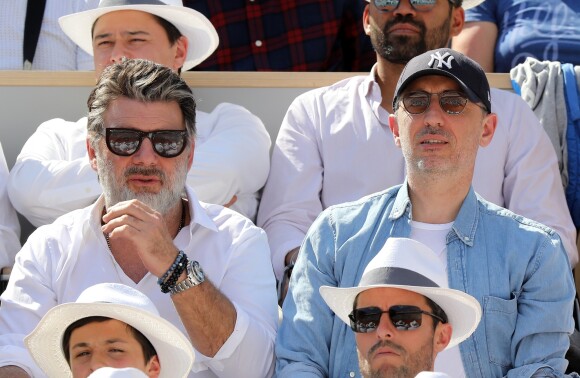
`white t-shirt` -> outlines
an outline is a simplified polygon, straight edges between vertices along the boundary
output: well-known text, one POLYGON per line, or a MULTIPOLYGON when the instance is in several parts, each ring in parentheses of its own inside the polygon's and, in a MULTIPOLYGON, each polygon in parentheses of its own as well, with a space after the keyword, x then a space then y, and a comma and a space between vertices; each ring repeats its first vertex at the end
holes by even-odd
MULTIPOLYGON (((438 257, 445 267, 447 273, 447 259, 446 238, 452 227, 453 223, 437 224, 431 224, 414 221, 411 221, 411 233, 410 238, 418 241, 428 246, 438 257)), ((442 372, 447 374, 453 378, 462 378, 466 376, 460 353, 459 346, 454 346, 439 353, 436 358, 434 369, 437 372, 442 372)), ((448 287, 448 280, 446 280, 446 287, 448 287)))

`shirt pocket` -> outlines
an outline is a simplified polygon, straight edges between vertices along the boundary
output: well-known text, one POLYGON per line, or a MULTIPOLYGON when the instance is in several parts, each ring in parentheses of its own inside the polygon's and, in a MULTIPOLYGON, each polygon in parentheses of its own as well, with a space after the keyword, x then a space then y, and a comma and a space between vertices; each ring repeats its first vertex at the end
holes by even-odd
POLYGON ((512 364, 511 351, 511 340, 514 332, 517 319, 517 298, 513 298, 508 300, 501 298, 490 296, 484 296, 484 312, 483 317, 485 325, 485 330, 488 353, 490 362, 505 367, 510 367, 512 364))

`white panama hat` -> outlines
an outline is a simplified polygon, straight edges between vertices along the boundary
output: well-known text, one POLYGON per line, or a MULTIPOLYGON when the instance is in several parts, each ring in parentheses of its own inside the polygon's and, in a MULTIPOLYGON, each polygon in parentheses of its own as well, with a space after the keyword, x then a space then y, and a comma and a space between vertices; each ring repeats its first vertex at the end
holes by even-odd
POLYGON ((204 15, 193 9, 184 7, 181 0, 100 0, 98 7, 94 9, 63 16, 59 18, 59 23, 65 34, 88 54, 93 55, 92 34, 92 28, 96 20, 103 15, 111 12, 123 10, 134 10, 141 11, 161 17, 175 26, 189 40, 187 56, 182 69, 189 70, 203 61, 217 48, 219 41, 218 35, 213 25, 204 15))
POLYGON ((172 324, 160 316, 157 309, 151 300, 141 292, 125 285, 114 283, 101 283, 85 289, 80 295, 76 302, 62 304, 54 307, 47 312, 36 327, 24 340, 27 347, 39 367, 50 377, 71 377, 72 373, 66 360, 62 347, 62 341, 63 335, 68 326, 76 321, 87 317, 98 316, 107 317, 121 321, 133 327, 139 331, 151 342, 157 353, 160 363, 160 378, 166 378, 187 377, 192 367, 194 359, 193 347, 185 335, 172 324))
POLYGON ((319 290, 321 295, 328 305, 343 322, 350 326, 348 315, 352 312, 354 301, 358 294, 366 290, 374 288, 396 288, 415 292, 429 298, 444 310, 452 327, 452 337, 446 349, 458 344, 470 336, 475 330, 481 318, 481 306, 475 298, 461 291, 446 288, 445 270, 442 263, 432 250, 425 245, 415 240, 404 238, 389 238, 381 250, 369 263, 365 269, 358 287, 341 288, 322 286, 319 290))
MULTIPOLYGON (((485 0, 463 0, 462 5, 461 7, 466 10, 467 9, 472 8, 482 3, 485 0)), ((370 0, 365 0, 368 2, 370 2, 370 0)))

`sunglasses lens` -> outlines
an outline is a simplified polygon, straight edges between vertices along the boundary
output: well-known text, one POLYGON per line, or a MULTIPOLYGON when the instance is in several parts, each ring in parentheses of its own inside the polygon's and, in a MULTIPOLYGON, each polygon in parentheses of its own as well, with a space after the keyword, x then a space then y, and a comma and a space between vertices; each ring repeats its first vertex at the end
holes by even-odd
POLYGON ((370 307, 366 308, 362 308, 354 310, 349 316, 351 321, 351 327, 355 332, 362 333, 367 333, 374 332, 378 326, 382 315, 381 309, 377 307, 370 307))
POLYGON ((420 114, 426 111, 430 104, 430 96, 426 94, 413 94, 408 96, 404 97, 403 102, 405 108, 408 113, 412 114, 420 114))
POLYGON ((460 114, 464 109, 467 103, 467 98, 457 94, 454 95, 444 95, 440 96, 439 101, 441 106, 444 111, 450 114, 460 114))
POLYGON ((412 330, 416 329, 420 327, 422 322, 422 314, 421 309, 415 306, 394 306, 389 309, 389 315, 394 326, 399 330, 412 330))
POLYGON ((417 10, 420 11, 424 11, 429 10, 433 8, 437 1, 438 0, 411 0, 410 2, 413 7, 417 10))
POLYGON ((375 0, 374 3, 376 7, 382 10, 390 11, 395 9, 398 5, 399 4, 399 0, 375 0))
POLYGON ((127 130, 119 130, 107 129, 106 140, 107 145, 110 151, 118 155, 124 156, 128 156, 133 154, 137 151, 139 147, 141 142, 140 133, 135 131, 127 130))
POLYGON ((185 144, 185 132, 175 130, 177 131, 161 131, 153 133, 152 142, 155 149, 158 154, 164 157, 174 157, 179 155, 184 150, 185 144))

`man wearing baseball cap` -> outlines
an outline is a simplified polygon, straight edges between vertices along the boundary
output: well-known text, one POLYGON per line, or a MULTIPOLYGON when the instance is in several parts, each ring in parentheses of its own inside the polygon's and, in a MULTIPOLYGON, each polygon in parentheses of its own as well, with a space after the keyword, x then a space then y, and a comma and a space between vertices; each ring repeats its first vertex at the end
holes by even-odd
POLYGON ((395 377, 412 378, 421 372, 433 371, 435 358, 440 351, 459 344, 474 332, 481 318, 481 308, 476 299, 463 292, 447 288, 444 266, 432 251, 422 243, 408 238, 389 238, 383 247, 365 269, 358 285, 353 288, 324 286, 320 288, 321 296, 335 314, 355 332, 360 369, 364 378, 395 377))
MULTIPOLYGON (((36 327, 25 339, 26 346, 37 363, 48 377, 64 377, 85 378, 102 367, 127 368, 137 368, 149 377, 170 378, 183 378, 188 376, 194 360, 194 352, 190 342, 175 326, 160 316, 155 304, 140 291, 125 285, 116 283, 100 283, 85 289, 75 302, 61 304, 49 310, 36 327), (154 355, 144 359, 145 354, 154 355)), ((124 371, 128 378, 131 371, 124 371)))
MULTIPOLYGON (((148 59, 177 71, 190 69, 209 56, 218 47, 218 37, 214 27, 207 18, 197 11, 183 6, 181 0, 101 0, 97 8, 61 17, 59 21, 64 33, 94 58, 96 79, 108 65, 125 58, 148 59)), ((90 167, 86 147, 87 118, 83 117, 76 122, 54 119, 42 123, 24 145, 11 172, 7 188, 13 206, 36 227, 51 223, 58 217, 70 211, 87 206, 95 201, 102 192, 95 173, 90 167)), ((258 192, 265 183, 269 170, 269 152, 271 140, 261 120, 243 107, 227 103, 222 103, 209 113, 198 111, 195 159, 187 181, 202 201, 228 206, 253 220, 257 212, 258 192)))
MULTIPOLYGON (((483 0, 370 0, 365 9, 362 22, 376 52, 376 64, 367 75, 342 80, 330 86, 315 89, 298 96, 288 109, 272 152, 271 169, 260 204, 257 223, 268 235, 274 269, 279 280, 287 279, 307 231, 321 211, 332 205, 354 200, 403 182, 405 175, 405 163, 399 149, 395 146, 388 123, 396 83, 406 63, 414 57, 430 50, 448 46, 450 39, 462 30, 464 23, 464 10, 475 6, 483 0)), ((516 94, 494 88, 491 92, 491 101, 498 119, 497 131, 490 145, 478 153, 474 173, 473 186, 480 195, 491 202, 549 226, 560 234, 572 267, 578 262, 576 231, 566 201, 556 154, 546 132, 526 102, 516 94)))
POLYGON ((435 368, 454 377, 563 376, 568 363, 564 357, 569 345, 569 334, 573 331, 572 309, 575 290, 569 262, 558 234, 550 228, 486 201, 473 190, 472 181, 476 157, 480 149, 489 145, 496 129, 497 117, 490 102, 490 90, 485 73, 477 63, 453 50, 443 48, 425 52, 409 61, 397 82, 389 125, 395 144, 402 149, 407 176, 402 184, 352 202, 330 207, 319 216, 307 234, 294 269, 288 298, 284 303, 284 319, 276 338, 277 377, 291 377, 299 371, 312 371, 315 376, 358 376, 358 361, 350 356, 355 354, 353 336, 328 308, 318 293, 320 286, 351 287, 358 285, 365 268, 390 237, 407 237, 426 244, 445 266, 448 280, 440 285, 464 292, 475 298, 483 309, 481 325, 461 344, 441 352, 435 361, 435 368))

